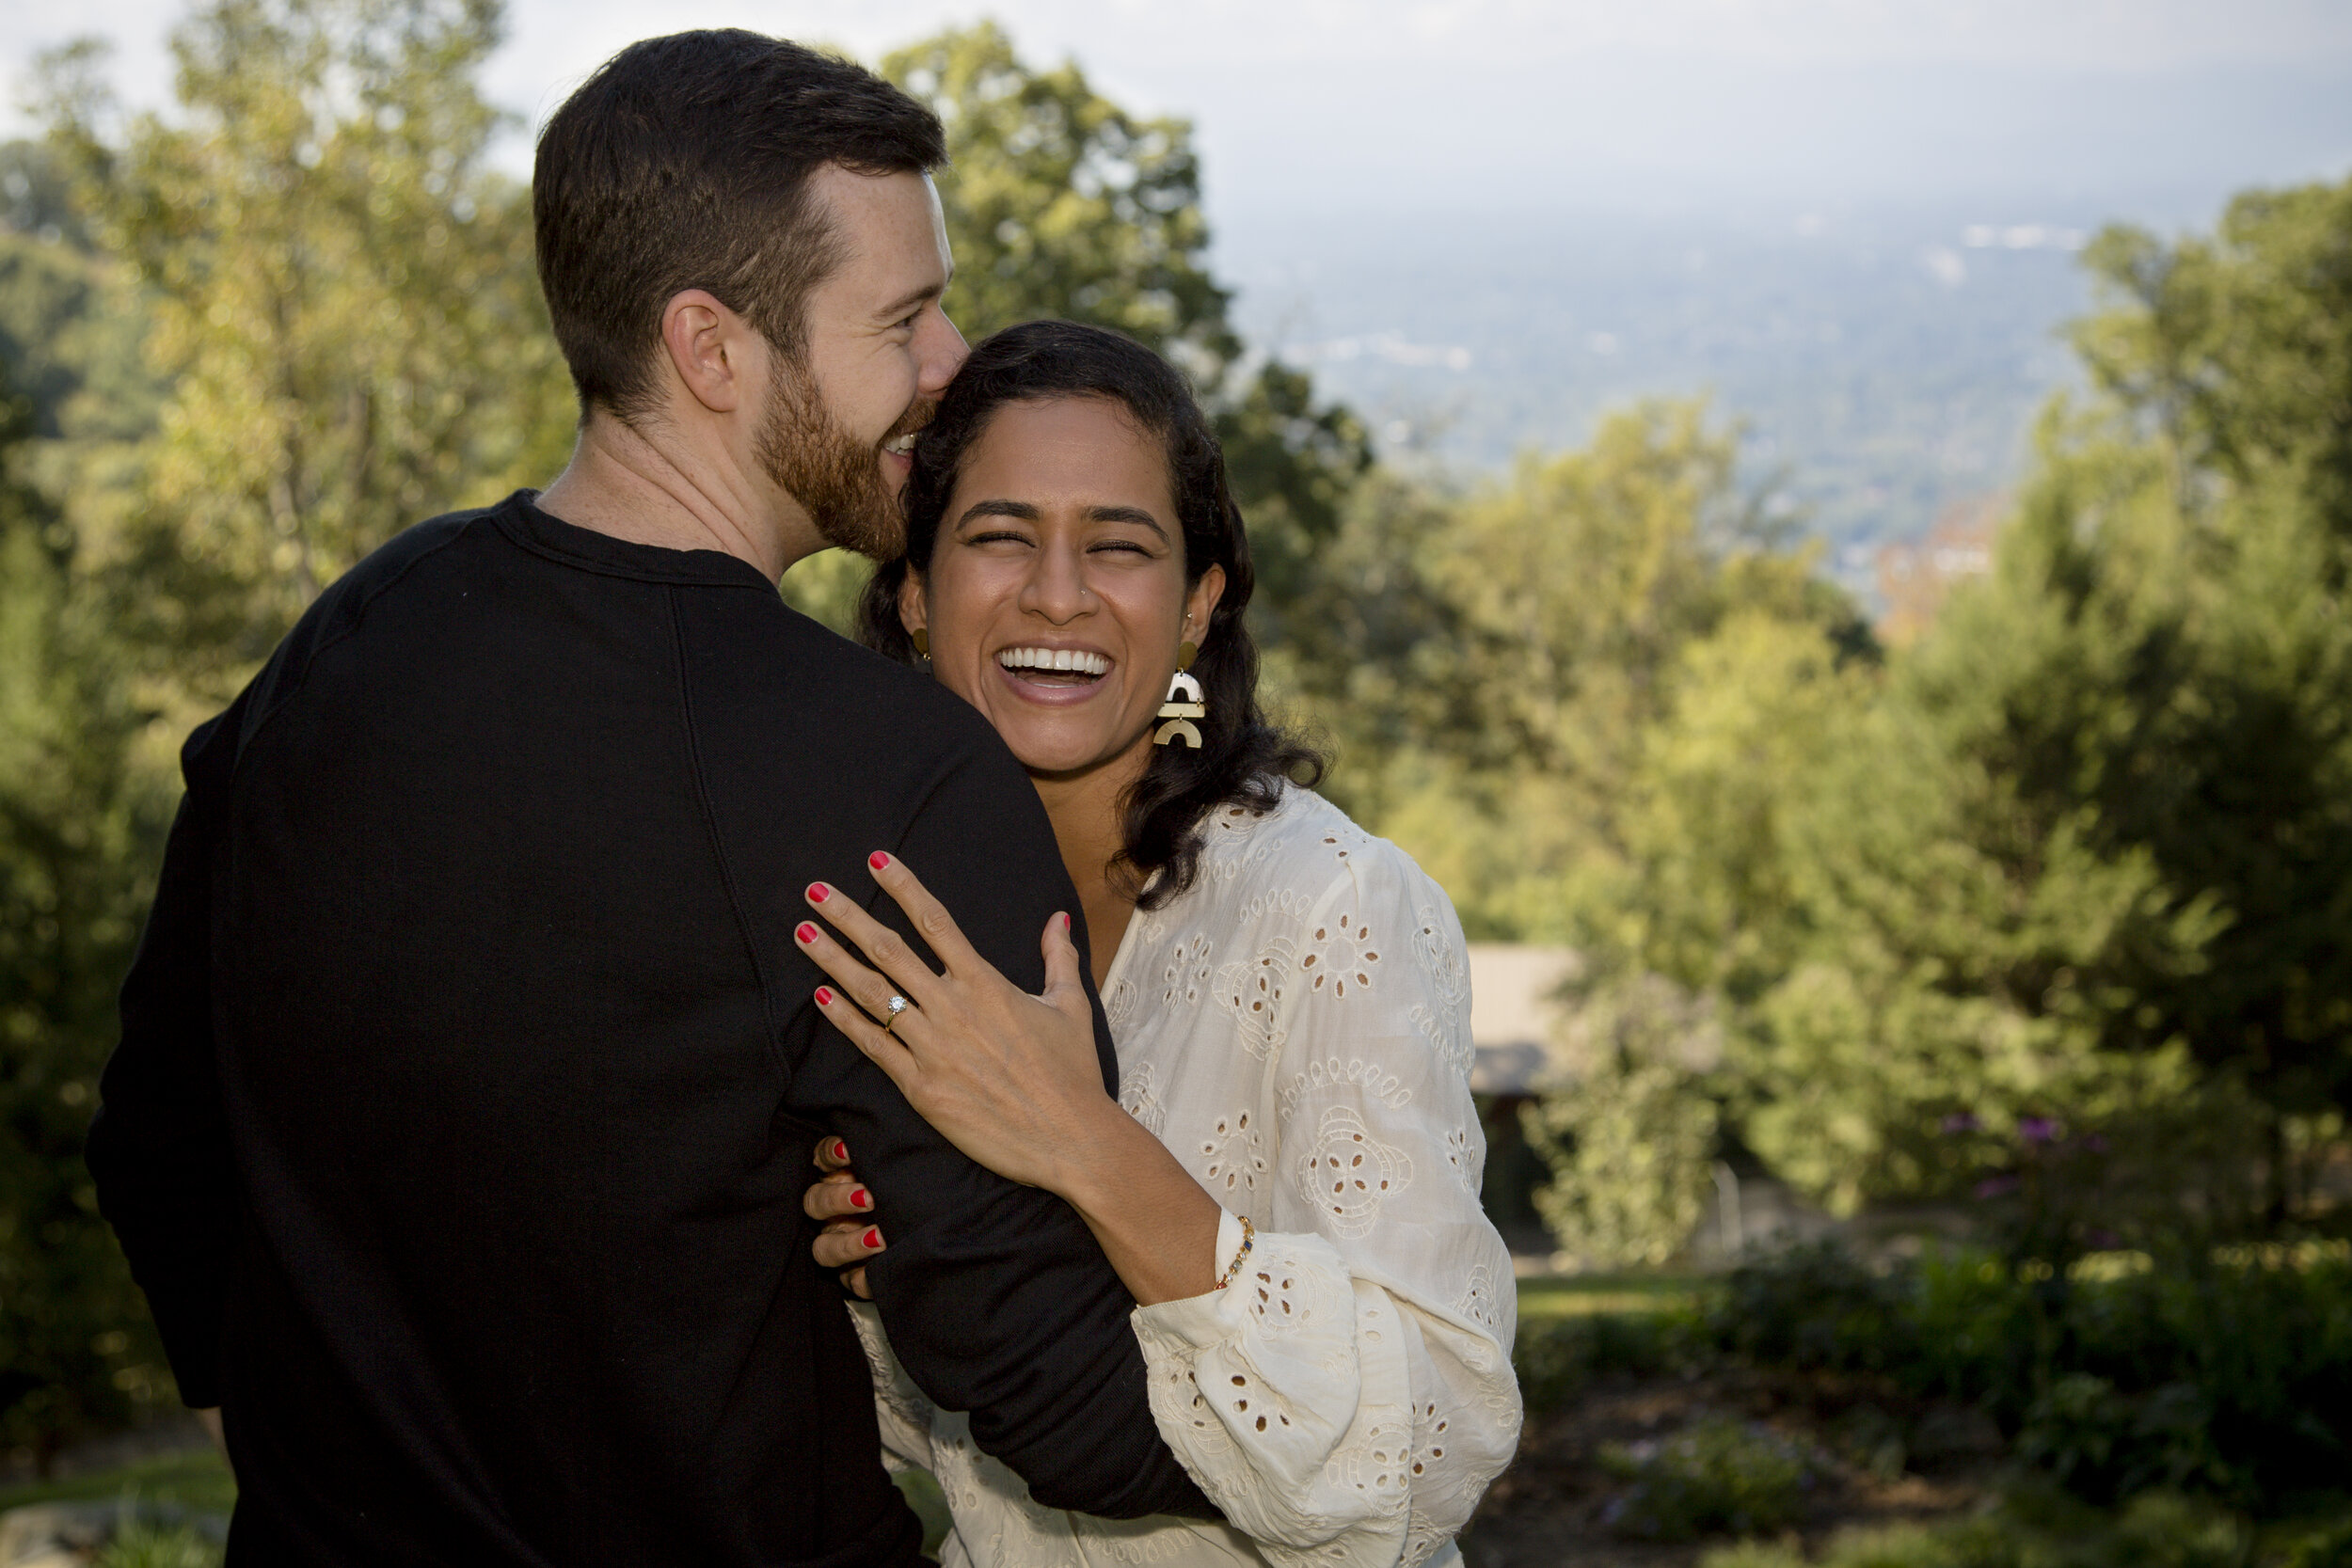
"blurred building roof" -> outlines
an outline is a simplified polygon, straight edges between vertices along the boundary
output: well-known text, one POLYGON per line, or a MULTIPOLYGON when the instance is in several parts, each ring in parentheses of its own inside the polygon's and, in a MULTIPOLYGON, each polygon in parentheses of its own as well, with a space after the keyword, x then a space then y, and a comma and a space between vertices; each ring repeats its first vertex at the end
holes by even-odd
POLYGON ((1576 955, 1567 947, 1473 942, 1468 948, 1472 991, 1471 1028, 1475 1051, 1470 1087, 1480 1094, 1525 1095, 1563 1074, 1565 1066, 1559 1042, 1567 1010, 1554 995, 1578 968, 1576 955))

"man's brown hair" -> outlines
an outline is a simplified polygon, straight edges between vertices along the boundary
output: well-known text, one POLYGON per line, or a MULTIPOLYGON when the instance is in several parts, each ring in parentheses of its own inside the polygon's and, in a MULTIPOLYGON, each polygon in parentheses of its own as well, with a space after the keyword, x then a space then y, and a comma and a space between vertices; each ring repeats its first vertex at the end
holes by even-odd
POLYGON ((705 288, 788 356, 803 350, 806 296, 840 261, 840 243, 808 182, 827 164, 869 175, 926 171, 945 161, 943 128, 930 109, 857 65, 785 40, 737 29, 686 32, 635 42, 606 62, 548 120, 539 138, 532 183, 539 280, 585 414, 599 405, 627 420, 651 405, 662 313, 670 298, 686 289, 705 288))

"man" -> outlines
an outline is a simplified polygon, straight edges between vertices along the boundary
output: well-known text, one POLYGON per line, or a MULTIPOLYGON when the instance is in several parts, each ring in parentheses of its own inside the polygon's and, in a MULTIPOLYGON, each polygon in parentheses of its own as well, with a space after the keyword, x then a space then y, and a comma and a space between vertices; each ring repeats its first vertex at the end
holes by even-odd
POLYGON ((186 745, 186 791, 134 973, 88 1159, 191 1405, 220 1404, 240 1489, 230 1560, 350 1563, 902 1563, 917 1553, 918 1528, 881 1468, 867 1372, 834 1281, 809 1265, 799 1201, 818 1132, 839 1131, 892 1223, 869 1279, 906 1365, 1047 1503, 1118 1516, 1209 1510, 1155 1435, 1125 1293, 1073 1212, 965 1162, 813 1007, 818 975, 789 937, 809 882, 861 888, 868 850, 903 853, 1009 976, 1041 990, 1040 934, 1054 911, 1078 909, 1029 781, 973 710, 788 611, 778 576, 825 544, 894 549, 905 449, 964 352, 939 307, 950 262, 929 170, 943 155, 932 116, 856 67, 748 32, 700 32, 635 44, 586 83, 542 135, 533 183, 542 283, 584 407, 576 457, 548 492, 412 528, 326 593, 236 703, 186 745))

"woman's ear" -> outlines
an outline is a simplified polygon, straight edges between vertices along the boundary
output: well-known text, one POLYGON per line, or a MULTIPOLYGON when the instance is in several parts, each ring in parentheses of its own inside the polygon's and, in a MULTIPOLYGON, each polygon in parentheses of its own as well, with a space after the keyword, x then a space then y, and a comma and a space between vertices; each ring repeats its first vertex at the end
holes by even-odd
POLYGON ((1212 563, 1187 591, 1185 607, 1192 629, 1187 635, 1195 643, 1206 645, 1208 628, 1216 607, 1220 600, 1226 584, 1226 577, 1221 565, 1212 563))
POLYGON ((928 605, 924 582, 920 576, 910 567, 899 587, 898 608, 902 626, 911 637, 928 627, 928 605))

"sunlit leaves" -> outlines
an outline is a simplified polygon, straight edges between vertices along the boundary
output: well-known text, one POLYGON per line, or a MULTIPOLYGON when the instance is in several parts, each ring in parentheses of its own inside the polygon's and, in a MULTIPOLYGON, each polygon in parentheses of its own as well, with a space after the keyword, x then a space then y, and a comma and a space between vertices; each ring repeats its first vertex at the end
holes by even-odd
POLYGON ((56 59, 49 81, 54 141, 74 160, 83 201, 104 243, 135 269, 154 303, 151 356, 172 388, 145 467, 145 565, 158 594, 153 630, 195 664, 217 663, 216 686, 238 678, 322 586, 405 525, 457 505, 487 501, 515 482, 544 479, 560 459, 570 404, 532 274, 527 194, 482 164, 501 117, 480 97, 473 75, 501 33, 493 0, 227 0, 196 13, 174 36, 180 112, 135 119, 110 140, 110 112, 87 54, 56 59))

